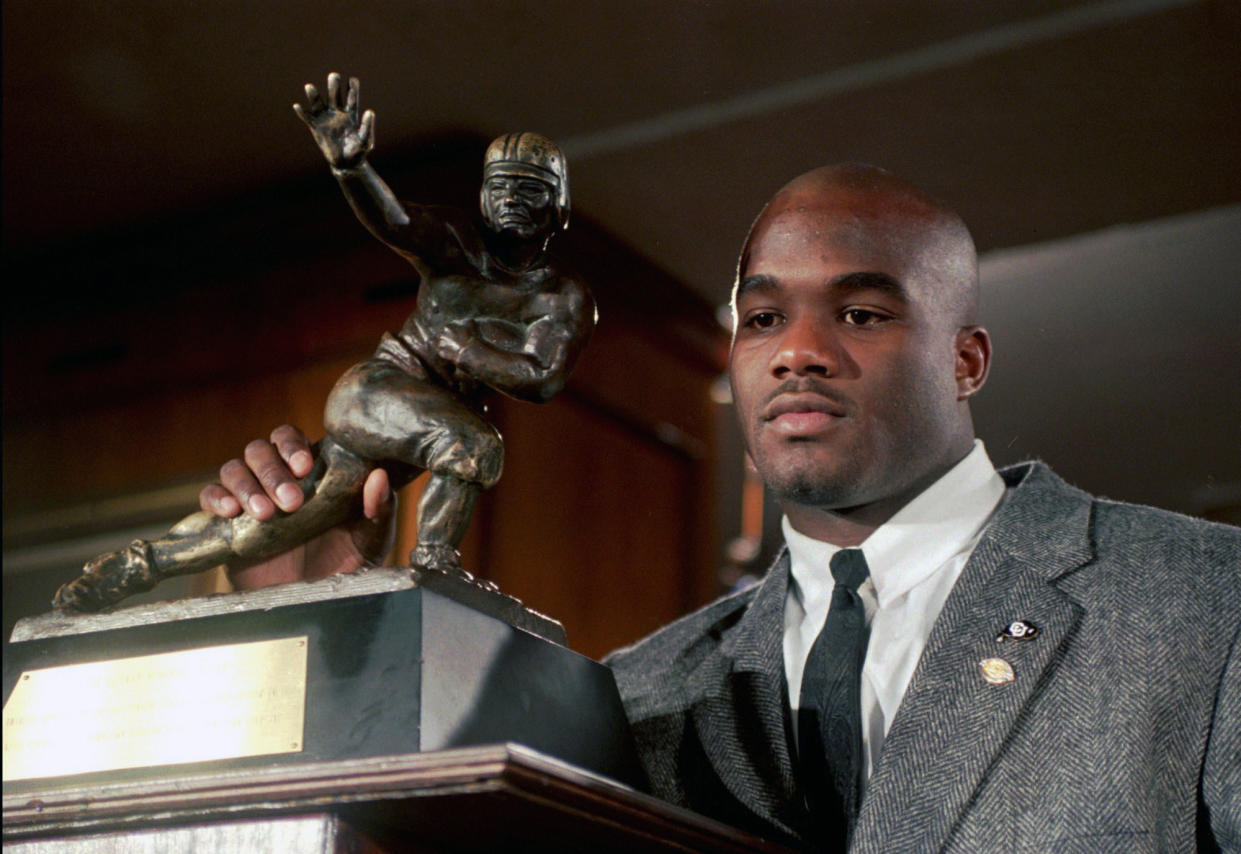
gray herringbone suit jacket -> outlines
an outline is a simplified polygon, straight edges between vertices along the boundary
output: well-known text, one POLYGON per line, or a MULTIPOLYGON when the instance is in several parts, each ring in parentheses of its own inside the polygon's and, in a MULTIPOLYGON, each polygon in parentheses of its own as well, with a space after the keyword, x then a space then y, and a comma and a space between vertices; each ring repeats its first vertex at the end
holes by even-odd
MULTIPOLYGON (((1009 490, 935 624, 867 787, 852 850, 862 852, 1136 852, 1241 851, 1241 531, 1146 508, 1099 500, 1069 486, 1040 464, 1027 464, 1002 471, 1009 490), (991 685, 980 676, 979 661, 996 656, 1008 660, 1017 677, 1007 685, 991 685), (1020 618, 1042 629, 1032 641, 996 643, 1002 628, 1020 618)), ((774 839, 797 839, 808 827, 789 741, 782 656, 782 616, 788 581, 788 557, 781 557, 761 585, 713 604, 610 657, 653 790, 658 796, 774 839)))

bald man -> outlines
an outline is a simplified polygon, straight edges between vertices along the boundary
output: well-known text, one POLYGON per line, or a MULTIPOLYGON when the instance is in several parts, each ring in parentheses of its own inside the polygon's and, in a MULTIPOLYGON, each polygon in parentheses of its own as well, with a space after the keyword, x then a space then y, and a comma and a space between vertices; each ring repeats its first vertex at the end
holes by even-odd
POLYGON ((996 472, 974 434, 968 402, 984 385, 991 357, 990 337, 977 324, 977 268, 972 238, 958 216, 910 184, 872 166, 848 165, 814 170, 781 189, 756 220, 742 252, 734 294, 735 329, 729 364, 733 395, 748 452, 783 510, 786 547, 760 585, 711 605, 610 658, 656 795, 775 839, 802 840, 823 851, 1184 851, 1241 849, 1241 667, 1236 649, 1241 616, 1241 532, 1162 512, 1098 500, 1065 484, 1039 463, 996 472), (821 699, 824 685, 850 708, 821 699))
MULTIPOLYGON (((991 358, 990 336, 977 323, 977 270, 973 243, 960 217, 910 184, 874 167, 853 164, 814 170, 782 188, 757 218, 741 254, 734 293, 735 329, 729 367, 735 404, 751 458, 784 511, 785 548, 759 585, 714 603, 610 658, 655 795, 768 837, 831 852, 1241 851, 1241 532, 1160 511, 1101 500, 1074 489, 1037 462, 996 471, 974 434, 968 403, 985 383, 991 358)), ((295 442, 270 453, 286 459, 306 447, 295 442)))

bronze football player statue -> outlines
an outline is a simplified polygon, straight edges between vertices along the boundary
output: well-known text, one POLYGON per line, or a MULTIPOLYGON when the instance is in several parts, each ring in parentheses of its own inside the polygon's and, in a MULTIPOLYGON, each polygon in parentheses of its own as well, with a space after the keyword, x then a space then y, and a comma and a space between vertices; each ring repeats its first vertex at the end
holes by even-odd
POLYGON ((359 115, 357 79, 343 93, 340 76, 328 76, 326 99, 313 85, 306 85, 306 104, 293 107, 309 128, 358 218, 373 234, 415 266, 420 280, 415 309, 397 335, 385 333, 374 355, 345 372, 329 396, 325 411, 326 431, 314 469, 300 482, 306 503, 296 511, 263 521, 244 514, 229 519, 200 511, 179 522, 161 539, 141 541, 88 562, 81 576, 59 589, 52 605, 61 610, 94 611, 153 586, 165 577, 199 572, 217 565, 253 562, 287 550, 360 513, 360 489, 371 468, 385 467, 395 489, 427 470, 430 475, 419 506, 417 543, 409 559, 412 566, 464 576, 457 551, 479 494, 499 480, 503 459, 502 436, 485 418, 481 397, 488 388, 522 400, 545 402, 562 389, 597 319, 593 299, 584 283, 545 253, 550 237, 566 227, 571 207, 564 154, 552 141, 533 133, 512 133, 496 139, 486 150, 481 195, 482 228, 460 209, 401 203, 365 158, 373 146, 374 112, 359 115))

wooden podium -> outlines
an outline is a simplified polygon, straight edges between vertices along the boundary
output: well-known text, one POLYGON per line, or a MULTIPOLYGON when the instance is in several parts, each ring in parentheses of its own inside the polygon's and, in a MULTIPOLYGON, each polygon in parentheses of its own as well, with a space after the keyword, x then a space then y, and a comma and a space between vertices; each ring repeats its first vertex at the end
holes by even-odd
POLYGON ((611 671, 561 645, 563 628, 502 595, 458 580, 420 577, 400 568, 83 616, 46 615, 19 622, 4 655, 4 851, 145 854, 172 852, 245 852, 385 854, 434 851, 780 851, 778 847, 638 792, 643 778, 611 671))
POLYGON ((42 792, 38 796, 16 795, 4 797, 4 851, 18 854, 148 854, 152 852, 287 852, 291 854, 403 854, 407 852, 537 851, 544 852, 784 852, 788 849, 655 799, 603 777, 513 743, 392 756, 303 764, 42 792))

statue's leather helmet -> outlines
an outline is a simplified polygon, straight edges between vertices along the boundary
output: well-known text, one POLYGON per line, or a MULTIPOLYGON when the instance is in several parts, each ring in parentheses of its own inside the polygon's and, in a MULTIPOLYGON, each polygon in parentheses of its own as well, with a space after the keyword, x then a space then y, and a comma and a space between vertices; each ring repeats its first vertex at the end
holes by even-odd
POLYGON ((530 132, 506 134, 494 140, 488 147, 484 156, 484 181, 493 175, 515 175, 540 179, 553 187, 559 225, 562 229, 567 226, 570 212, 570 202, 566 161, 563 152, 555 142, 541 135, 530 132))

